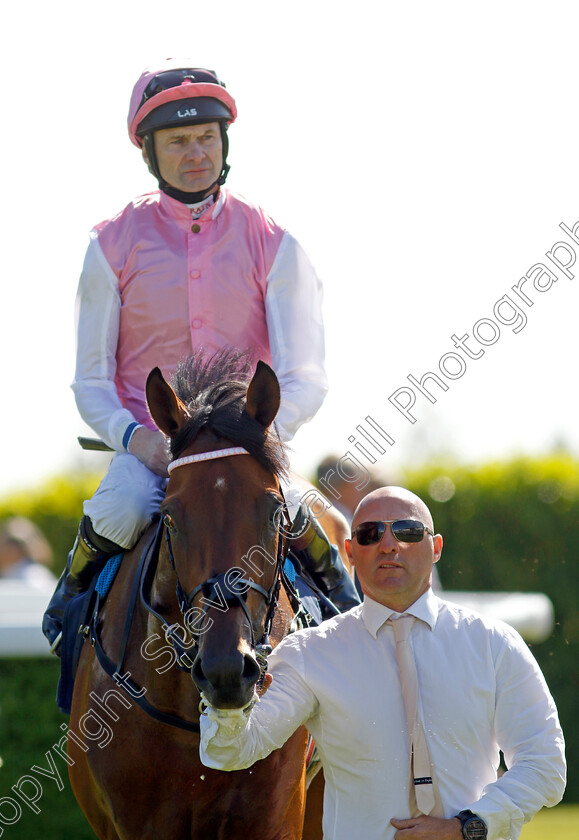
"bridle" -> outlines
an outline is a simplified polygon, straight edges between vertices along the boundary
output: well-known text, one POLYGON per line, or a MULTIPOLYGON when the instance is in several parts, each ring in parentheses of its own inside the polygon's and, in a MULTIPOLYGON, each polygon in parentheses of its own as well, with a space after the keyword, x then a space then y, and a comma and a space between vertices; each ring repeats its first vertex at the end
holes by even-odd
MULTIPOLYGON (((191 638, 190 644, 183 636, 183 627, 179 624, 168 625, 167 620, 151 605, 151 589, 157 569, 163 530, 167 542, 169 558, 177 580, 177 599, 187 626, 187 613, 198 594, 202 592, 207 597, 222 593, 221 586, 225 582, 223 574, 212 577, 197 586, 187 595, 180 581, 174 558, 169 530, 162 520, 142 557, 134 581, 116 663, 105 652, 100 639, 99 624, 99 595, 89 625, 80 628, 79 633, 89 637, 101 667, 150 717, 167 724, 190 732, 199 733, 198 721, 188 721, 153 706, 144 695, 147 688, 139 687, 130 677, 130 672, 124 673, 124 662, 137 601, 139 597, 143 607, 161 623, 168 643, 174 648, 177 668, 191 672, 198 651, 200 631, 195 633, 188 627, 191 638), (117 678, 123 674, 122 682, 117 678)), ((248 588, 240 593, 231 592, 227 586, 226 603, 241 607, 250 623, 252 647, 260 670, 258 688, 262 684, 267 668, 267 658, 271 650, 269 638, 282 580, 293 606, 306 615, 284 570, 287 528, 280 528, 273 583, 268 591, 252 580, 236 578, 236 585, 248 588), (253 624, 243 596, 250 588, 263 595, 267 608, 262 638, 255 644, 253 624)), ((239 454, 250 454, 239 446, 177 458, 169 466, 169 471, 184 465, 239 454)), ((287 507, 284 500, 283 513, 287 523, 291 524, 287 507)), ((206 616, 210 603, 202 614, 202 623, 206 616)))
MULTIPOLYGON (((196 586, 187 594, 181 582, 175 560, 169 527, 164 526, 164 535, 170 562, 177 581, 176 594, 180 610, 193 643, 185 646, 183 638, 178 633, 184 629, 178 624, 169 626, 150 604, 145 601, 145 607, 163 622, 167 641, 175 650, 178 667, 190 671, 197 655, 207 613, 213 602, 224 608, 240 606, 249 625, 251 636, 251 648, 255 655, 260 669, 259 688, 262 684, 267 668, 267 658, 272 649, 269 638, 279 595, 282 571, 285 559, 286 535, 292 526, 286 503, 284 499, 283 512, 287 528, 280 528, 272 583, 268 590, 250 578, 236 575, 234 589, 228 579, 229 571, 211 577, 196 586), (250 589, 263 596, 267 608, 263 632, 260 639, 256 641, 253 620, 247 607, 247 594, 250 589), (191 625, 190 615, 194 608, 194 601, 201 593, 203 606, 202 614, 196 618, 194 630, 191 625), (192 646, 195 657, 187 653, 192 646)), ((250 453, 242 447, 231 447, 182 457, 172 461, 168 467, 169 475, 175 468, 219 458, 250 453)))

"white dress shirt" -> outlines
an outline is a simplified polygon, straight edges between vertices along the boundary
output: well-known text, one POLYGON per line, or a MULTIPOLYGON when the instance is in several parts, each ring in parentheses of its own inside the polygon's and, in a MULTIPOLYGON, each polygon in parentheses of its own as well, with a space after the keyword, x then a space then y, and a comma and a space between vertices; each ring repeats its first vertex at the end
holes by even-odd
MULTIPOLYGON (((300 631, 282 641, 269 658, 273 684, 247 717, 242 711, 222 712, 210 708, 201 721, 200 757, 207 766, 226 770, 243 769, 282 745, 299 725, 304 724, 314 737, 320 754, 326 781, 323 828, 325 840, 393 840, 395 831, 389 819, 409 817, 408 774, 409 740, 395 654, 394 632, 388 618, 397 613, 367 598, 362 605, 313 629, 300 631)), ((523 826, 543 805, 554 806, 561 798, 565 784, 564 743, 555 705, 537 663, 519 634, 507 625, 442 600, 429 590, 406 611, 417 617, 410 638, 416 661, 420 693, 418 710, 427 738, 446 818, 469 808, 487 822, 490 840, 517 840, 523 826), (497 779, 500 748, 509 770, 497 779)))

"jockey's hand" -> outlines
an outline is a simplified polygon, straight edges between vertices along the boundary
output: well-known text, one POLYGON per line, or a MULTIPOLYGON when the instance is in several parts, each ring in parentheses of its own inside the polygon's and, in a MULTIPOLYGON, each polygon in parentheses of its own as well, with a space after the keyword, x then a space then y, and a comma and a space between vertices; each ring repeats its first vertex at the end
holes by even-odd
POLYGON ((144 426, 136 429, 131 438, 128 449, 130 453, 136 457, 154 473, 162 477, 168 477, 167 468, 170 458, 165 437, 159 430, 152 430, 144 426))
POLYGON ((463 836, 460 822, 457 818, 445 819, 422 815, 408 819, 391 819, 391 823, 397 830, 395 836, 396 840, 463 840, 463 836))

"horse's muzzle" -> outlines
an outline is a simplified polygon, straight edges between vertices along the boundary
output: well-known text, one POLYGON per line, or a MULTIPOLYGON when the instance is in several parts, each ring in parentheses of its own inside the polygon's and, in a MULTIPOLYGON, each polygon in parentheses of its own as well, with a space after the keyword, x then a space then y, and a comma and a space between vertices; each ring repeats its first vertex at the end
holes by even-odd
POLYGON ((229 709, 243 708, 252 700, 256 686, 261 674, 259 666, 254 656, 250 653, 244 653, 236 651, 227 655, 222 654, 213 655, 208 651, 201 651, 197 656, 191 670, 192 677, 197 687, 211 705, 218 708, 229 709))

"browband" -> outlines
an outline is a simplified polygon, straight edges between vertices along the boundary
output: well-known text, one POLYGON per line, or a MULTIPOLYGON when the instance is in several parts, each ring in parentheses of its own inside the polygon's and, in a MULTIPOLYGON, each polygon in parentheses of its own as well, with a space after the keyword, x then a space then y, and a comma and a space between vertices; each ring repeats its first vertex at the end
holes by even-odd
POLYGON ((176 459, 169 463, 167 470, 169 474, 176 468, 184 465, 206 461, 228 456, 235 455, 250 454, 247 450, 242 447, 233 447, 190 455, 176 459))

